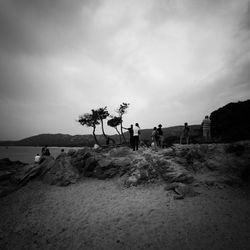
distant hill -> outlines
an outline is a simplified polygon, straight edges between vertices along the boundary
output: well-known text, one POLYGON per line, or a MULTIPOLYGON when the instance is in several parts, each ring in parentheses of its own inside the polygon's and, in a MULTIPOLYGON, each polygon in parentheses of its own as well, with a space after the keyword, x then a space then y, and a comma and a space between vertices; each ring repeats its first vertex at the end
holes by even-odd
MULTIPOLYGON (((66 134, 42 134, 34 136, 33 136, 17 141, 0 141, 0 145, 5 146, 42 146, 46 145, 51 146, 76 147, 85 146, 94 144, 94 139, 92 135, 74 135, 74 136, 66 134)), ((102 135, 97 135, 97 139, 101 141, 103 141, 104 140, 102 135)))
MULTIPOLYGON (((74 147, 89 146, 93 146, 95 142, 94 143, 94 138, 92 134, 86 135, 79 135, 57 134, 42 134, 30 137, 17 141, 0 141, 0 146, 41 146, 46 145, 51 146, 74 147)), ((168 142, 179 142, 179 136, 184 126, 175 126, 173 127, 163 128, 164 136, 168 142)), ((200 135, 200 125, 191 125, 190 128, 190 135, 191 139, 195 142, 199 141, 200 135)), ((151 137, 152 129, 141 129, 141 139, 146 142, 151 143, 151 137)), ((97 135, 98 141, 103 145, 105 145, 105 139, 103 135, 97 135)), ((119 135, 111 135, 110 137, 118 143, 119 143, 119 135)), ((128 132, 125 132, 125 136, 128 140, 129 136, 128 132)))
MULTIPOLYGON (((250 100, 246 100, 248 101, 234 103, 230 103, 221 108, 211 113, 211 129, 213 140, 216 142, 224 142, 242 140, 250 140, 250 100)), ((86 135, 74 135, 74 136, 66 134, 42 134, 15 141, 0 141, 0 146, 42 146, 46 145, 51 146, 74 147, 93 146, 95 142, 92 134, 86 135)), ((163 128, 164 135, 166 144, 178 143, 180 135, 183 129, 183 126, 172 126, 174 127, 163 128)), ((202 143, 202 133, 200 125, 190 125, 190 143, 202 143)), ((149 145, 151 142, 151 137, 152 129, 141 129, 141 140, 149 145)), ((101 145, 105 145, 105 139, 103 135, 97 135, 97 139, 101 145)), ((110 137, 117 143, 119 143, 119 135, 111 135, 110 137)), ((125 131, 125 137, 129 140, 129 133, 125 131)))

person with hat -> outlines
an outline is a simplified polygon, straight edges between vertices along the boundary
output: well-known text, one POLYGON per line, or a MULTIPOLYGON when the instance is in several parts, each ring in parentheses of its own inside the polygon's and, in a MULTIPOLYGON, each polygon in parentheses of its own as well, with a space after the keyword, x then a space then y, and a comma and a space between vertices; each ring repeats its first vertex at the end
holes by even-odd
POLYGON ((164 137, 163 134, 162 126, 163 125, 159 124, 157 130, 159 135, 158 142, 158 146, 161 148, 163 148, 164 137))

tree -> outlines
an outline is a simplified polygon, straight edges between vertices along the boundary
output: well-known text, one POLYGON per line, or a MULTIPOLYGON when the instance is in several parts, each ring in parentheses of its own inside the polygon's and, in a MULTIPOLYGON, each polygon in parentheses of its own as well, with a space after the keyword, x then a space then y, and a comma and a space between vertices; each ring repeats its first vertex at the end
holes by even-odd
POLYGON ((123 120, 123 116, 126 112, 127 114, 127 110, 130 104, 128 103, 122 103, 116 111, 119 115, 120 121, 121 119, 120 128, 121 132, 124 142, 126 142, 125 136, 124 136, 123 132, 123 128, 122 124, 123 120))
POLYGON ((92 110, 92 112, 96 112, 98 117, 98 119, 101 123, 102 132, 106 140, 106 143, 110 138, 105 134, 104 129, 103 120, 104 120, 109 116, 109 112, 107 111, 107 107, 105 106, 104 108, 100 108, 96 110, 92 110))
POLYGON ((112 127, 115 128, 115 129, 119 135, 120 143, 121 145, 121 135, 118 129, 117 130, 117 126, 119 126, 122 122, 121 117, 118 117, 114 116, 109 120, 108 120, 107 124, 112 127))
POLYGON ((96 126, 100 124, 98 120, 98 115, 97 111, 93 110, 92 109, 92 113, 86 113, 83 115, 79 116, 79 119, 77 121, 83 126, 92 127, 93 129, 93 134, 95 141, 95 143, 99 145, 99 143, 97 139, 95 134, 96 126))

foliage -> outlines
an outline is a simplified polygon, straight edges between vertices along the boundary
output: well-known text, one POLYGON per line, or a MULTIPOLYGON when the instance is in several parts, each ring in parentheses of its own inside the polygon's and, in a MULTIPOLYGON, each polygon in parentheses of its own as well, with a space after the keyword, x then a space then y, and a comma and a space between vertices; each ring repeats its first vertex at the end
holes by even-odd
POLYGON ((104 108, 100 108, 94 111, 97 112, 98 119, 100 120, 104 120, 105 119, 110 115, 108 111, 106 105, 104 108))
POLYGON ((126 139, 124 135, 123 130, 122 122, 123 122, 122 118, 125 113, 127 113, 127 110, 130 104, 128 103, 122 103, 116 111, 119 115, 119 116, 121 119, 120 128, 123 139, 126 144, 126 139))
POLYGON ((95 127, 100 124, 98 120, 98 116, 96 111, 92 110, 92 114, 90 113, 86 113, 83 115, 79 116, 78 122, 83 126, 94 127, 95 127))
POLYGON ((108 123, 108 126, 115 127, 119 126, 122 122, 122 118, 121 117, 117 117, 116 116, 112 117, 109 121, 108 119, 107 125, 108 123))
POLYGON ((112 127, 115 128, 115 129, 119 135, 119 138, 121 144, 121 135, 118 130, 117 127, 117 126, 122 124, 122 119, 123 118, 114 116, 109 120, 108 120, 107 124, 112 127))
POLYGON ((130 104, 128 103, 122 103, 116 111, 121 117, 126 113, 127 113, 127 109, 128 109, 130 104))
POLYGON ((96 125, 99 125, 100 124, 98 120, 99 120, 98 112, 97 111, 92 109, 92 113, 85 113, 84 115, 80 116, 79 117, 78 121, 81 125, 85 126, 84 125, 89 127, 93 127, 93 134, 95 141, 96 144, 99 144, 95 134, 96 125))

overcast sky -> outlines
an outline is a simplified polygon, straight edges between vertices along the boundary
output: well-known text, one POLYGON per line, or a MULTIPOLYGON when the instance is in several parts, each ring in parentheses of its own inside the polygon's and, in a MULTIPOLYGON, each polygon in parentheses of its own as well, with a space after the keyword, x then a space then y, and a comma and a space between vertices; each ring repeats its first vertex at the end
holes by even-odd
MULTIPOLYGON (((91 133, 91 129, 85 128, 75 121, 79 115, 96 108, 107 106, 110 113, 115 115, 115 109, 123 102, 130 102, 130 107, 124 119, 125 126, 138 122, 142 128, 151 128, 160 123, 165 127, 186 123, 199 124, 205 115, 230 102, 243 101, 250 98, 250 2, 245 0, 94 0, 0 0, 0 113, 1 117, 0 128, 0 140, 11 139, 20 139, 42 133, 53 133, 82 134, 91 133)), ((111 128, 105 128, 110 135, 116 132, 111 128)))

